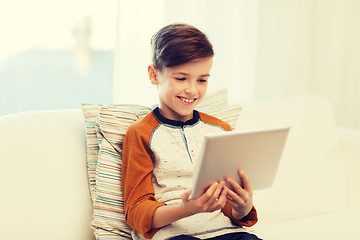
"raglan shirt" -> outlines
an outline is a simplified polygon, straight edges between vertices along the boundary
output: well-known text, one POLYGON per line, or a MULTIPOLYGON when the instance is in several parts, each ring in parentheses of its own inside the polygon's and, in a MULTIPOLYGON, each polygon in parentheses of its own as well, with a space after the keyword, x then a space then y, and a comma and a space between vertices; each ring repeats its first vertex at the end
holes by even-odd
POLYGON ((233 130, 228 124, 212 116, 194 110, 193 118, 185 122, 170 120, 160 114, 159 108, 156 108, 141 120, 131 125, 126 134, 123 145, 122 184, 126 221, 133 230, 132 235, 133 239, 164 239, 183 234, 194 236, 202 239, 229 233, 245 231, 244 226, 253 226, 257 221, 257 213, 254 206, 247 216, 240 220, 235 219, 232 215, 231 205, 226 204, 223 209, 209 213, 201 213, 176 221, 171 224, 159 229, 151 229, 153 213, 159 206, 181 203, 181 196, 183 192, 191 188, 191 182, 193 171, 204 137, 208 133, 212 133, 233 130))

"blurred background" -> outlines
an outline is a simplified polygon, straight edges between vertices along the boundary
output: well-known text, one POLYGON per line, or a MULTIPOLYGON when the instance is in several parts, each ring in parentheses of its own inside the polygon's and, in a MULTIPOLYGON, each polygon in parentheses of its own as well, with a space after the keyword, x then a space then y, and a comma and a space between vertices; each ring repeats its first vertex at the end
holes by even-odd
POLYGON ((207 34, 214 46, 215 56, 209 84, 209 92, 225 87, 229 90, 229 103, 242 103, 312 94, 320 95, 329 98, 334 107, 334 111, 338 125, 360 130, 360 0, 181 0, 145 0, 67 1, 14 0, 0 6, 0 115, 32 110, 71 108, 80 108, 82 103, 133 103, 151 105, 157 102, 156 88, 151 85, 147 77, 147 67, 150 62, 150 38, 158 29, 167 24, 177 22, 185 22, 194 25, 207 34))
POLYGON ((0 10, 0 115, 9 114, 24 111, 75 108, 80 108, 82 102, 93 102, 112 103, 113 67, 113 55, 116 36, 117 0, 107 0, 103 2, 92 0, 87 1, 83 0, 72 1, 68 0, 35 0, 31 1, 19 0, 1 1, 0 10))

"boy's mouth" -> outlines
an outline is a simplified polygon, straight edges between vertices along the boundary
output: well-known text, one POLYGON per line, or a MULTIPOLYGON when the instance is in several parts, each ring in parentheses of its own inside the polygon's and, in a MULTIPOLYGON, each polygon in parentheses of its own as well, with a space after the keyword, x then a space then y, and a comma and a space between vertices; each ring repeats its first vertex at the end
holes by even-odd
POLYGON ((184 103, 189 104, 193 103, 196 99, 197 98, 191 98, 177 97, 184 102, 184 103))

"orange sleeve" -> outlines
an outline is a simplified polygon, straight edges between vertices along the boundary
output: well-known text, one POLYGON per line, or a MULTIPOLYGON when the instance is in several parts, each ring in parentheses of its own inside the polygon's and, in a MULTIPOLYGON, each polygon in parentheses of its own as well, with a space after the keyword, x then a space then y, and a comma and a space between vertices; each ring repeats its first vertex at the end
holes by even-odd
POLYGON ((256 224, 258 220, 257 213, 257 212, 254 206, 252 208, 250 212, 243 218, 239 220, 234 218, 232 214, 232 207, 228 204, 226 204, 222 211, 224 214, 225 215, 231 219, 233 223, 237 224, 237 225, 250 227, 256 224))
POLYGON ((123 145, 122 182, 122 187, 124 199, 125 219, 129 226, 136 231, 141 234, 146 238, 151 238, 156 233, 158 229, 152 229, 152 218, 155 210, 164 204, 156 201, 154 189, 152 183, 152 178, 153 164, 151 156, 151 152, 148 146, 152 129, 154 127, 147 125, 145 126, 136 124, 130 127, 125 137, 123 145))
POLYGON ((231 131, 233 130, 231 126, 226 122, 219 119, 210 115, 200 112, 199 113, 200 119, 205 122, 211 124, 216 125, 221 127, 225 130, 227 131, 231 131))

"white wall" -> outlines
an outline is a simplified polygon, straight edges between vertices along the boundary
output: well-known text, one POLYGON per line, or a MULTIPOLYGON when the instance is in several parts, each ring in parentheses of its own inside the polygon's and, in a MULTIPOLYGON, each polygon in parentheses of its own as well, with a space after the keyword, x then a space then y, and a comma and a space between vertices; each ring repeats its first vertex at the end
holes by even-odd
POLYGON ((228 87, 231 101, 252 101, 254 92, 255 56, 256 39, 257 1, 209 0, 180 0, 131 1, 120 0, 119 9, 118 33, 115 64, 114 103, 127 103, 152 104, 157 101, 156 88, 149 83, 147 75, 147 67, 150 63, 150 39, 153 34, 165 25, 176 22, 183 22, 191 24, 197 27, 207 35, 214 46, 215 56, 209 84, 209 92, 224 87, 228 87))

